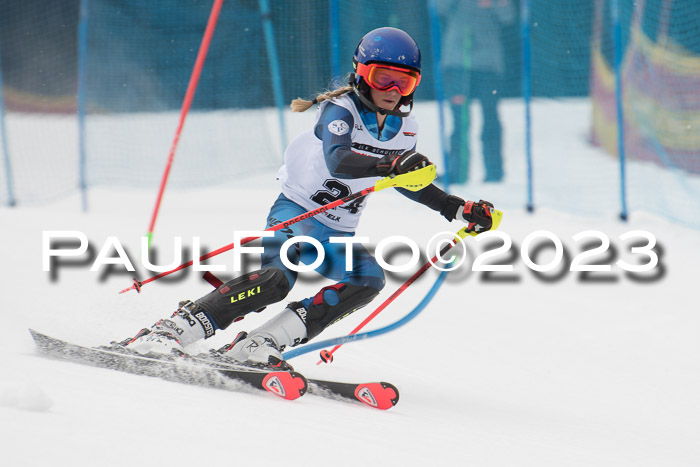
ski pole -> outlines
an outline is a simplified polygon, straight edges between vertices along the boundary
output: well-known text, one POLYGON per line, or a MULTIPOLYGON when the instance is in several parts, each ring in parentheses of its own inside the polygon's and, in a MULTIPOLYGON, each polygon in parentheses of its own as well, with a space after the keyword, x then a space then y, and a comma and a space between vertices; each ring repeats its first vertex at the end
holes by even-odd
MULTIPOLYGON (((442 248, 440 252, 427 262, 412 276, 370 314, 354 329, 347 336, 354 335, 373 319, 400 295, 421 276, 438 260, 438 257, 442 258, 451 249, 468 235, 477 236, 477 232, 468 232, 468 226, 465 226, 456 233, 455 241, 449 243, 442 248)), ((343 344, 342 342, 336 345, 329 351, 322 351, 320 355, 321 360, 317 362, 317 365, 323 362, 329 363, 332 361, 333 355, 343 344)), ((502 218, 502 212, 492 208, 492 231, 497 228, 502 218)))
MULTIPOLYGON (((382 303, 355 328, 349 333, 347 337, 353 336, 357 333, 367 324, 371 321, 400 295, 412 284, 427 271, 438 258, 444 256, 457 242, 447 244, 437 255, 427 262, 412 276, 403 284, 399 287, 382 303)), ((329 363, 333 360, 333 355, 343 344, 342 342, 337 344, 329 351, 325 350, 320 353, 321 359, 317 363, 317 365, 323 362, 329 363)), ((462 233, 466 236, 466 231, 467 227, 463 227, 457 234, 463 238, 462 233)))
MULTIPOLYGON (((351 201, 377 191, 392 187, 400 187, 413 191, 417 191, 429 184, 435 179, 436 171, 434 164, 405 174, 392 177, 385 177, 379 180, 372 186, 307 212, 264 230, 265 231, 275 231, 280 230, 300 221, 307 219, 351 201)), ((140 292, 141 286, 193 265, 194 261, 192 260, 173 269, 140 281, 134 278, 134 283, 129 287, 119 292, 120 294, 133 290, 140 292)), ((233 243, 202 255, 198 260, 203 261, 217 255, 234 249, 233 243)), ((246 244, 259 238, 259 236, 242 238, 240 245, 246 244)))

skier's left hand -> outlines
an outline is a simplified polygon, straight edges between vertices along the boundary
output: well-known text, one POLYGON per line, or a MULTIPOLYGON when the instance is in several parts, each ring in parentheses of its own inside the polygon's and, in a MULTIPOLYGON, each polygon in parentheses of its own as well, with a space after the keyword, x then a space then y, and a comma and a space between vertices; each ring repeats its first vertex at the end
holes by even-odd
POLYGON ((466 201, 464 205, 457 212, 456 218, 459 219, 468 224, 468 228, 467 231, 481 232, 490 230, 493 225, 492 216, 493 204, 487 201, 479 200, 479 202, 466 201))
POLYGON ((388 155, 378 159, 376 167, 376 173, 381 176, 392 176, 404 174, 414 170, 417 170, 432 164, 427 157, 422 154, 412 150, 409 150, 400 155, 388 155))
POLYGON ((441 213, 449 220, 456 219, 464 222, 468 225, 467 232, 483 232, 491 229, 493 225, 492 216, 492 212, 494 205, 490 202, 482 200, 478 202, 466 201, 454 195, 449 195, 446 204, 441 213))

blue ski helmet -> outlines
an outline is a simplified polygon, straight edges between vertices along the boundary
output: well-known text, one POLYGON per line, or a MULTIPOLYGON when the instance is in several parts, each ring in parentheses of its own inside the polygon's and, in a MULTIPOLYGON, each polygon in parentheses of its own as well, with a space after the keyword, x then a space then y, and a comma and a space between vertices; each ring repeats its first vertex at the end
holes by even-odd
MULTIPOLYGON (((361 63, 367 65, 373 63, 381 63, 414 71, 420 74, 421 68, 421 53, 417 44, 409 34, 402 30, 390 27, 382 27, 371 31, 363 37, 356 48, 353 58, 353 68, 357 72, 357 64, 361 63)), ((394 111, 386 111, 373 105, 369 99, 369 87, 361 76, 355 73, 351 82, 355 92, 360 98, 364 104, 374 111, 401 116, 406 116, 411 112, 399 112, 398 108, 394 111)), ((399 106, 412 105, 413 101, 413 93, 404 97, 400 101, 399 106)))
POLYGON ((353 62, 366 64, 373 63, 383 63, 395 66, 404 67, 420 73, 421 67, 421 56, 419 48, 416 42, 407 33, 402 30, 390 27, 382 27, 369 32, 362 39, 358 45, 354 53, 353 62))

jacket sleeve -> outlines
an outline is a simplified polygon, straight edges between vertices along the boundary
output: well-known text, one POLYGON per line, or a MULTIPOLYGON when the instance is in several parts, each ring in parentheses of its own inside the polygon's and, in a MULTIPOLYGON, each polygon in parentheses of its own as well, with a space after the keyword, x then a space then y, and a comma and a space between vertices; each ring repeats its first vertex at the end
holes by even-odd
POLYGON ((318 122, 314 129, 315 136, 323 142, 323 150, 326 164, 332 176, 342 179, 376 176, 376 158, 352 152, 352 132, 354 125, 354 119, 349 110, 329 102, 323 110, 318 122))
POLYGON ((454 220, 457 211, 465 202, 462 198, 448 194, 434 184, 430 184, 424 188, 415 192, 401 188, 396 188, 401 194, 438 212, 450 221, 454 220))

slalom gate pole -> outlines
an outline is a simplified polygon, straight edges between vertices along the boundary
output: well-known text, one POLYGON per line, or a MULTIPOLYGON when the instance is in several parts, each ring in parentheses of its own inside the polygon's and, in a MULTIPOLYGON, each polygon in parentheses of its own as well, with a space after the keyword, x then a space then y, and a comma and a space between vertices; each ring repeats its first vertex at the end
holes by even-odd
POLYGON ((2 61, 0 58, 0 139, 2 142, 0 145, 0 152, 2 152, 4 165, 4 169, 6 181, 7 193, 7 205, 13 208, 16 204, 16 200, 14 186, 13 172, 9 150, 8 135, 5 119, 6 114, 5 109, 4 91, 2 75, 2 61))
POLYGON ((149 247, 151 241, 157 217, 165 188, 169 175, 182 130, 196 90, 198 82, 218 19, 219 14, 224 0, 215 0, 212 8, 204 34, 193 69, 188 85, 181 109, 178 125, 175 132, 168 157, 166 166, 159 189, 154 210, 152 215, 147 235, 149 247))
POLYGON ((77 91, 76 96, 78 131, 78 151, 79 161, 78 165, 79 179, 79 185, 81 193, 82 211, 87 213, 88 209, 87 159, 86 138, 86 114, 87 110, 86 99, 87 66, 88 44, 88 30, 91 20, 89 17, 89 0, 80 0, 79 9, 79 15, 77 35, 77 91))
MULTIPOLYGON (((412 191, 416 191, 431 183, 435 179, 436 167, 433 165, 401 175, 382 178, 372 186, 312 210, 263 230, 273 232, 287 227, 300 221, 307 219, 351 201, 389 187, 401 187, 412 191)), ((189 261, 173 269, 141 281, 134 279, 134 283, 129 287, 120 291, 120 294, 133 290, 140 292, 141 286, 193 265, 195 261, 189 261)), ((201 256, 198 261, 202 261, 233 249, 236 244, 232 243, 201 256)), ((240 246, 260 238, 261 236, 241 238, 240 246)))
POLYGON ((528 213, 533 213, 535 208, 533 197, 534 190, 532 140, 532 65, 531 42, 532 36, 530 26, 530 6, 531 0, 522 0, 521 7, 521 30, 522 52, 522 84, 521 88, 524 101, 525 119, 525 152, 526 160, 527 194, 527 201, 526 208, 528 213))
POLYGON ((443 174, 444 180, 444 189, 449 195, 449 187, 452 182, 452 178, 450 175, 455 168, 451 167, 450 159, 448 155, 446 138, 444 84, 442 67, 441 48, 441 42, 443 38, 440 28, 440 23, 435 0, 428 0, 429 25, 433 49, 432 60, 432 69, 434 77, 434 90, 438 108, 439 133, 440 139, 440 146, 443 158, 444 168, 443 174))

